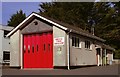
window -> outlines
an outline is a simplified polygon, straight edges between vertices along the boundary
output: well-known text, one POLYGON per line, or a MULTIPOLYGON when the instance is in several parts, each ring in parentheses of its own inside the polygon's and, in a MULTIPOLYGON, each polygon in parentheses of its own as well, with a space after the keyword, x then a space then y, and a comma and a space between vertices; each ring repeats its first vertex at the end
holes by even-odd
POLYGON ((4 51, 3 54, 3 60, 10 60, 10 52, 6 51, 4 51))
POLYGON ((80 39, 77 37, 72 37, 72 46, 76 47, 80 47, 80 39))
POLYGON ((90 41, 85 41, 85 48, 90 49, 90 41))

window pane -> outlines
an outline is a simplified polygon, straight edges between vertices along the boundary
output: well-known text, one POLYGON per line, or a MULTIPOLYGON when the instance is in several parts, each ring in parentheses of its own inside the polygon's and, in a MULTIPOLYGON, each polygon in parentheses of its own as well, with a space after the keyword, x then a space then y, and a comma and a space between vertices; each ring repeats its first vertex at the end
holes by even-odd
POLYGON ((76 38, 77 42, 76 40, 77 47, 79 47, 79 38, 76 38))
POLYGON ((89 44, 88 48, 90 49, 90 42, 89 40, 89 44))
POLYGON ((78 37, 78 39, 78 46, 79 48, 79 44, 80 42, 78 37))
POLYGON ((78 37, 72 37, 72 46, 79 47, 80 41, 78 37))
POLYGON ((86 49, 87 47, 87 40, 86 42, 86 49))
POLYGON ((77 39, 75 37, 75 48, 77 45, 77 39))
POLYGON ((85 41, 85 48, 91 49, 90 48, 90 41, 85 41))
POLYGON ((89 48, 89 42, 87 40, 87 48, 89 48))
POLYGON ((76 38, 76 47, 78 47, 78 38, 76 38))
POLYGON ((74 37, 72 37, 72 46, 74 46, 74 37))
POLYGON ((4 50, 3 55, 3 60, 10 60, 10 52, 5 52, 4 50))

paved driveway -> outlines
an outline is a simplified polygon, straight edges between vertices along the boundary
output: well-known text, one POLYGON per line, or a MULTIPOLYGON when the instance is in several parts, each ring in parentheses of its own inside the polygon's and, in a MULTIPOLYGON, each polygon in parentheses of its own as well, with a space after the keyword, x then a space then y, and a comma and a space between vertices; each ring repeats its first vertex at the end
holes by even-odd
POLYGON ((100 67, 96 66, 90 67, 85 67, 74 69, 69 70, 63 69, 23 69, 25 70, 17 69, 3 69, 2 72, 3 75, 118 75, 118 73, 120 69, 118 69, 119 65, 112 65, 108 66, 98 66, 100 67))

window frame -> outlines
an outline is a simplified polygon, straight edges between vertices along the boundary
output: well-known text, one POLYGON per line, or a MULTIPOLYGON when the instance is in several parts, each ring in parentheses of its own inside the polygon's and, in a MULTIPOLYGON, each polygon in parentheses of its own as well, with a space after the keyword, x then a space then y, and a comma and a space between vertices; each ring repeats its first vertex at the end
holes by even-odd
POLYGON ((9 51, 3 51, 3 61, 6 61, 4 62, 9 61, 10 61, 10 53, 9 51), (7 59, 6 59, 5 55, 7 55, 7 58, 9 57, 9 59, 7 59), (9 56, 8 56, 8 55, 9 55, 9 56))
POLYGON ((92 46, 91 48, 92 44, 90 40, 85 40, 85 46, 84 44, 85 49, 87 49, 92 50, 92 46))
POLYGON ((80 37, 72 36, 72 47, 79 48, 81 48, 81 42, 80 37))

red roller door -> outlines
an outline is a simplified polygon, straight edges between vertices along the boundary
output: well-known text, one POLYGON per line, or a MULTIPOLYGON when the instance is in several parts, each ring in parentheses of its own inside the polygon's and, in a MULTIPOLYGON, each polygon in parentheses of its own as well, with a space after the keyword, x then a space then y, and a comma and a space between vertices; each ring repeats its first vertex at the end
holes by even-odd
POLYGON ((38 34, 24 35, 23 38, 23 47, 24 45, 23 54, 23 67, 26 68, 52 68, 53 66, 53 36, 51 32, 47 33, 38 34))

